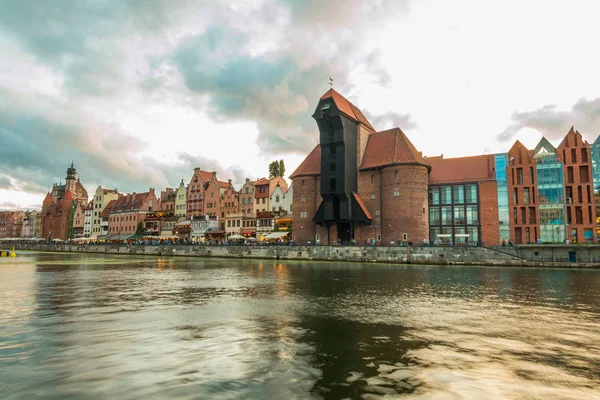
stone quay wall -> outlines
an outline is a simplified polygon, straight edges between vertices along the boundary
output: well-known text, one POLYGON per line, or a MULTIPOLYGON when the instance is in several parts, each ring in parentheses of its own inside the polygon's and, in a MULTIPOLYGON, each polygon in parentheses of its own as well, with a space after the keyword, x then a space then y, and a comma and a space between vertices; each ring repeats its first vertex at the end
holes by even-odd
POLYGON ((20 243, 15 245, 16 250, 25 250, 51 252, 96 253, 141 255, 263 259, 284 260, 312 260, 323 261, 441 265, 487 265, 492 266, 584 268, 600 268, 600 245, 560 245, 556 246, 546 245, 541 246, 529 245, 506 247, 478 247, 462 246, 444 247, 440 246, 424 247, 414 246, 410 247, 358 246, 193 246, 159 245, 155 246, 139 245, 96 245, 20 243))

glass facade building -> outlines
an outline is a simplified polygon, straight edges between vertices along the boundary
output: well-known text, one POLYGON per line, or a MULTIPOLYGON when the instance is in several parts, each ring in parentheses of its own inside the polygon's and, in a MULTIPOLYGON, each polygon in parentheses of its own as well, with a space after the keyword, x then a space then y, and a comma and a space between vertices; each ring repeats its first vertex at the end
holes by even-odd
POLYGON ((567 237, 565 191, 564 184, 564 178, 563 165, 558 158, 553 152, 545 151, 541 151, 534 156, 536 164, 538 200, 538 210, 540 233, 540 238, 543 243, 563 243, 567 237))
POLYGON ((600 135, 590 146, 593 178, 594 192, 597 197, 600 193, 600 135))
POLYGON ((591 160, 592 165, 593 187, 594 196, 596 209, 596 238, 600 238, 600 135, 590 146, 591 160))
POLYGON ((479 198, 477 183, 469 184, 435 185, 429 186, 429 211, 430 239, 431 243, 444 244, 466 244, 477 245, 480 240, 479 207, 478 197, 479 198))
POLYGON ((508 163, 508 154, 498 154, 494 156, 495 162, 496 181, 497 187, 498 210, 499 228, 499 238, 500 242, 505 241, 507 244, 510 239, 510 220, 509 209, 508 186, 507 176, 506 172, 508 163))

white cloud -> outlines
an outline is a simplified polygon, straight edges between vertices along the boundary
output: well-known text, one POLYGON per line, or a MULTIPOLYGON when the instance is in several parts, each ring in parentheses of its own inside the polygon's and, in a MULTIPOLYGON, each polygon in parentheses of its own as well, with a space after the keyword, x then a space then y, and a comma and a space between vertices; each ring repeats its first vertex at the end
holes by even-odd
MULTIPOLYGON (((283 1, 267 0, 203 3, 190 0, 173 3, 150 1, 140 8, 136 2, 114 2, 112 8, 93 3, 78 2, 69 8, 61 5, 34 7, 26 1, 12 3, 0 17, 0 48, 5 62, 0 64, 0 90, 32 98, 35 112, 28 115, 38 131, 28 133, 44 142, 47 134, 65 137, 39 122, 63 120, 71 130, 54 162, 43 163, 50 171, 41 171, 26 163, 33 157, 9 157, 0 163, 0 171, 15 179, 62 177, 70 156, 85 147, 87 154, 109 148, 122 155, 114 159, 106 154, 76 161, 87 188, 100 184, 128 189, 135 179, 141 185, 176 185, 183 173, 186 181, 194 165, 211 170, 213 163, 225 179, 245 173, 253 177, 266 176, 270 160, 284 158, 289 175, 318 141, 318 131, 310 116, 320 95, 327 90, 327 77, 333 74, 336 89, 371 116, 375 125, 397 123, 424 154, 457 156, 506 151, 517 137, 526 140, 543 134, 555 137, 572 124, 590 141, 600 132, 592 113, 576 108, 585 99, 591 105, 600 98, 596 22, 600 4, 579 0, 560 2, 507 0, 494 2, 423 0, 417 1, 283 1), (551 126, 532 117, 549 105, 557 105, 549 119, 558 121, 551 126), (124 176, 123 186, 111 178, 107 183, 103 167, 113 176, 124 176), (48 12, 53 7, 63 8, 60 14, 48 12), (512 135, 498 136, 509 129, 512 135), (110 144, 98 138, 110 138, 110 144)), ((25 132, 15 128, 14 119, 0 119, 0 132, 25 132)), ((3 190, 4 201, 18 199, 17 191, 3 190)), ((41 147, 39 158, 48 158, 41 147)))

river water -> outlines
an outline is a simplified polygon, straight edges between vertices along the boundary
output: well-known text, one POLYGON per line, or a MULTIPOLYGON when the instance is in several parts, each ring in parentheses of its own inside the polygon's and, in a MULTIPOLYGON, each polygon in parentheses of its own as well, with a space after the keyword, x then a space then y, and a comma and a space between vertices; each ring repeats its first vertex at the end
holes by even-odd
POLYGON ((0 399, 62 399, 67 398, 158 399, 599 399, 600 390, 600 271, 511 268, 408 266, 340 263, 222 260, 38 253, 22 253, 15 259, 0 258, 0 399))

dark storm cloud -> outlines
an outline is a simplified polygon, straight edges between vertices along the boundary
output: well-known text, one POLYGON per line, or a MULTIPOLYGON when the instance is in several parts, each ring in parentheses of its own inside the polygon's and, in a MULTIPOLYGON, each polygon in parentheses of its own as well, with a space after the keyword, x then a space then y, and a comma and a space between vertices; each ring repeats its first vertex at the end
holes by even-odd
POLYGON ((6 177, 0 177, 0 189, 8 189, 12 187, 11 181, 6 177))
POLYGON ((79 168, 79 174, 83 181, 101 181, 110 187, 116 184, 138 188, 143 185, 161 182, 164 178, 162 172, 154 169, 152 164, 143 164, 134 155, 145 148, 144 143, 139 139, 119 131, 117 127, 104 125, 78 110, 39 96, 34 97, 17 93, 0 87, 0 170, 21 182, 28 182, 30 190, 40 191, 52 183, 64 178, 67 165, 71 160, 83 166, 79 168))
POLYGON ((575 128, 588 138, 595 138, 600 131, 600 98, 589 100, 582 98, 575 103, 570 110, 566 111, 559 110, 556 105, 546 105, 536 110, 523 112, 519 112, 515 111, 511 116, 512 122, 503 132, 498 135, 498 140, 503 142, 512 140, 519 130, 526 128, 531 128, 540 131, 548 140, 561 139, 567 133, 571 126, 576 125, 575 128))
POLYGON ((23 49, 40 61, 65 74, 64 87, 69 93, 87 96, 101 96, 113 94, 118 90, 123 79, 123 73, 119 62, 125 53, 125 49, 121 47, 119 41, 142 35, 150 36, 160 34, 180 17, 190 10, 197 1, 179 0, 173 3, 161 0, 120 0, 116 1, 72 0, 48 1, 23 1, 1 0, 0 5, 0 33, 20 44, 23 49))
MULTIPOLYGON (((246 120, 256 122, 259 129, 258 144, 265 153, 305 153, 315 146, 316 126, 310 117, 317 100, 328 88, 328 76, 334 76, 337 89, 346 94, 353 87, 349 77, 354 67, 361 66, 382 86, 391 82, 390 74, 382 67, 379 52, 366 50, 359 39, 361 30, 372 28, 370 21, 383 19, 399 11, 407 11, 401 6, 407 2, 392 2, 382 1, 371 4, 357 1, 285 1, 280 2, 290 23, 272 34, 278 38, 277 44, 269 51, 252 56, 245 50, 255 38, 229 22, 217 20, 202 33, 183 40, 168 60, 181 74, 188 90, 210 97, 210 113, 215 120, 222 121, 246 120), (324 52, 321 48, 330 49, 324 52)), ((275 19, 282 17, 272 10, 272 4, 266 3, 257 15, 264 13, 275 19)))
MULTIPOLYGON (((365 70, 381 85, 389 84, 390 76, 381 64, 380 54, 363 44, 362 33, 375 30, 373 22, 396 17, 406 12, 407 1, 386 1, 365 2, 356 0, 306 1, 265 1, 259 9, 242 2, 236 7, 217 2, 186 0, 169 1, 155 0, 100 0, 22 1, 0 0, 0 35, 57 76, 60 94, 53 98, 20 92, 0 86, 0 174, 14 178, 13 189, 43 193, 52 183, 64 178, 67 165, 72 159, 88 192, 93 193, 92 183, 125 191, 140 191, 149 187, 177 186, 182 177, 186 183, 194 167, 215 165, 221 179, 232 176, 238 185, 248 175, 236 165, 227 167, 208 159, 184 153, 177 154, 175 166, 138 154, 148 148, 144 141, 122 130, 120 126, 108 125, 86 111, 83 102, 92 101, 119 103, 140 94, 154 102, 173 100, 207 113, 217 122, 248 121, 255 123, 259 131, 257 141, 263 155, 286 153, 306 153, 313 148, 317 138, 316 124, 310 117, 319 98, 328 88, 328 76, 333 75, 336 89, 347 96, 353 89, 351 74, 354 69, 365 70), (139 66, 126 63, 134 52, 139 66), (183 80, 184 89, 174 83, 183 80), (129 87, 141 93, 128 93, 129 87), (157 45, 148 50, 148 43, 157 45)), ((408 117, 386 114, 389 120, 410 122, 408 117)), ((362 108, 368 108, 355 99, 349 99, 362 108)))

